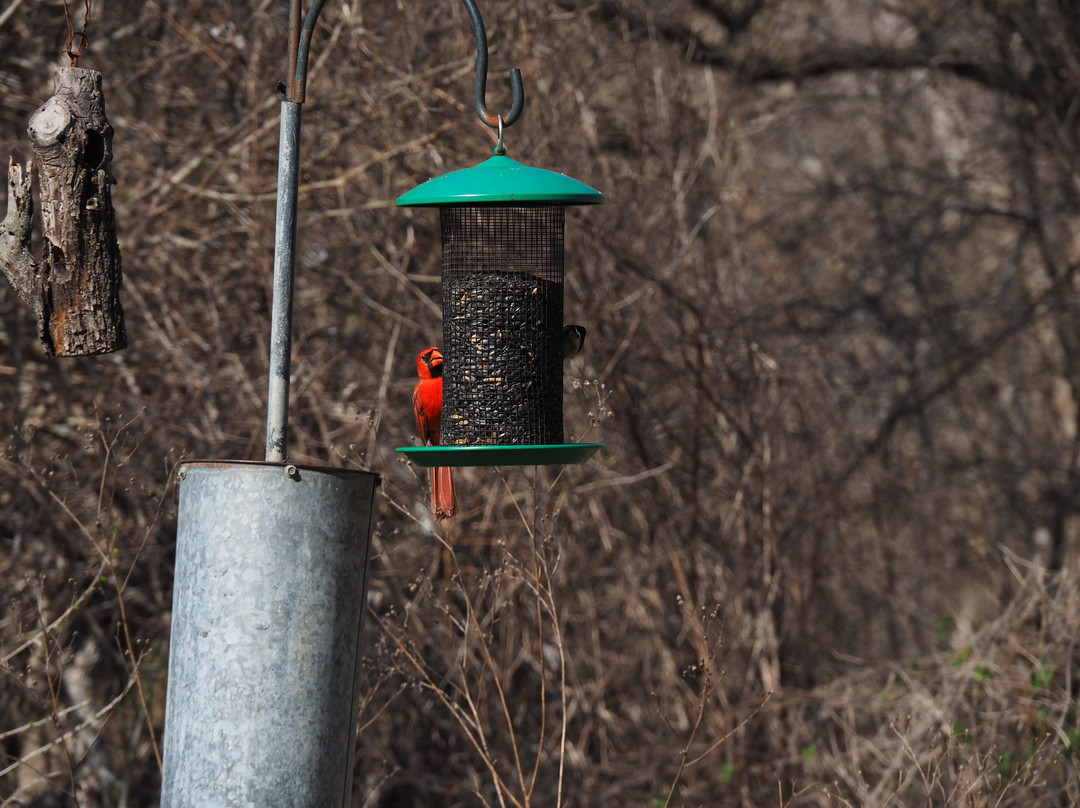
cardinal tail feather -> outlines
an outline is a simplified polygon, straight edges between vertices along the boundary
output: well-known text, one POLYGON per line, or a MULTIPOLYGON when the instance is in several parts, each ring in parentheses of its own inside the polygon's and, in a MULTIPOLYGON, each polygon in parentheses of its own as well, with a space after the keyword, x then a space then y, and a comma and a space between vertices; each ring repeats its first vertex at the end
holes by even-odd
POLYGON ((432 496, 431 507, 432 516, 436 520, 453 517, 458 509, 452 481, 452 471, 450 467, 439 467, 431 469, 431 492, 432 496))

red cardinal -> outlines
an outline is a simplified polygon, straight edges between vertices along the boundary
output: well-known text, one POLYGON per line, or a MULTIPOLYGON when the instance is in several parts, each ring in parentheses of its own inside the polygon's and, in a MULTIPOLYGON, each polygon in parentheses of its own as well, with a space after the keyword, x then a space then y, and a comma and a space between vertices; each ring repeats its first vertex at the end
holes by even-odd
MULTIPOLYGON (((413 400, 416 419, 421 441, 428 446, 440 444, 441 418, 443 398, 442 355, 438 348, 432 347, 421 352, 416 359, 419 381, 414 391, 413 400)), ((431 487, 431 513, 435 520, 453 517, 458 509, 453 489, 451 470, 448 466, 430 469, 431 487)))

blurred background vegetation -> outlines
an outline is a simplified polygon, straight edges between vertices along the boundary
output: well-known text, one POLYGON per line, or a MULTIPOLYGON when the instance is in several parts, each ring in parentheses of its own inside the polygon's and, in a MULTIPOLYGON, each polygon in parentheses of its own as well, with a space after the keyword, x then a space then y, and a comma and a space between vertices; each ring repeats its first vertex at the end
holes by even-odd
MULTIPOLYGON (((509 108, 508 68, 523 69, 527 112, 505 136, 510 157, 574 176, 606 193, 606 206, 568 210, 566 313, 590 329, 585 354, 566 365, 566 434, 607 444, 595 460, 571 469, 468 469, 457 475, 463 515, 436 528, 425 515, 425 477, 393 452, 415 439, 410 401, 417 352, 440 338, 438 221, 430 211, 395 209, 395 197, 429 177, 485 160, 494 138, 472 113, 473 40, 460 3, 330 0, 315 35, 304 119, 293 368, 292 460, 379 471, 354 802, 360 806, 607 805, 1065 806, 1078 803, 1080 424, 1080 10, 1068 0, 554 0, 482 2, 491 48, 488 106, 509 108)), ((279 99, 286 61, 285 0, 95 0, 83 66, 101 70, 112 124, 129 350, 98 358, 44 359, 31 315, 6 282, 0 288, 0 795, 3 806, 147 806, 157 804, 175 536, 175 463, 192 458, 262 459, 279 99)), ((0 12, 0 153, 30 159, 25 120, 49 95, 68 29, 59 0, 8 0, 0 12)))

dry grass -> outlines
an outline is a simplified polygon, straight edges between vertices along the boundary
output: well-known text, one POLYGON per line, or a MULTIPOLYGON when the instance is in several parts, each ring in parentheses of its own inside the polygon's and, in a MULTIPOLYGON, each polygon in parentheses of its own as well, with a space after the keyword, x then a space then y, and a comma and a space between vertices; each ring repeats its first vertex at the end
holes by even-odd
MULTIPOLYGON (((438 227, 430 211, 394 209, 396 196, 429 176, 484 160, 494 141, 471 113, 472 43, 464 8, 333 0, 317 33, 303 131, 291 452, 293 460, 370 468, 383 475, 372 567, 354 803, 367 806, 1055 806, 1079 801, 1076 761, 1078 374, 1076 70, 1080 25, 1065 4, 832 2, 724 3, 484 3, 492 54, 489 106, 504 105, 510 65, 524 70, 528 112, 506 135, 511 157, 571 174, 606 192, 608 205, 568 212, 566 315, 590 328, 586 354, 567 365, 566 434, 607 444, 583 467, 462 471, 463 516, 438 530, 424 517, 425 478, 393 452, 412 440, 413 356, 439 332, 438 227)), ((183 458, 260 458, 263 444, 278 103, 285 37, 282 3, 205 0, 96 0, 85 66, 102 70, 114 141, 130 349, 115 356, 59 361, 41 357, 31 316, 4 284, 0 302, 0 805, 148 806, 157 802, 175 527, 174 465, 183 458)), ((26 160, 25 119, 50 94, 49 72, 66 34, 61 3, 34 1, 0 11, 0 151, 26 160)))

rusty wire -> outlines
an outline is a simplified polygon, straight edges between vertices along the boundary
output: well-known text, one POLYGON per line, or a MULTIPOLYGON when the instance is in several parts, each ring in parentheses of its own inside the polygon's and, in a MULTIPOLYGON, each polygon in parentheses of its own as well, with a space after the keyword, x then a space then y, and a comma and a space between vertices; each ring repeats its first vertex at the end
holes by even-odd
POLYGON ((63 0, 64 13, 68 29, 68 35, 62 52, 67 54, 70 59, 70 67, 77 67, 79 57, 89 50, 89 43, 87 31, 91 16, 93 0, 85 0, 85 13, 81 31, 76 31, 70 14, 67 0, 63 0), (76 36, 79 40, 77 50, 73 51, 72 49, 76 36))

